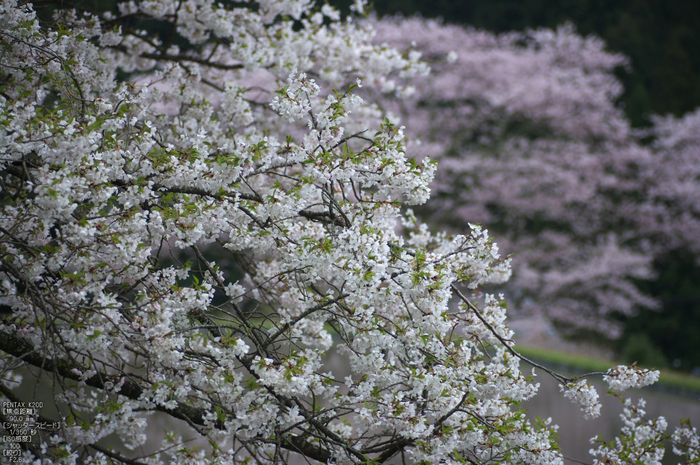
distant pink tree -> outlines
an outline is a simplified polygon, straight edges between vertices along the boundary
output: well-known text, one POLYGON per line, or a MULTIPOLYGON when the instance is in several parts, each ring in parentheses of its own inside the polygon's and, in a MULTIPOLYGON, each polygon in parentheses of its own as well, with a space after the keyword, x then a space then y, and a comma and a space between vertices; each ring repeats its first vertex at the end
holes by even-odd
POLYGON ((639 215, 639 227, 654 234, 655 239, 654 244, 657 250, 684 249, 700 257, 700 243, 697 238, 700 227, 700 109, 679 118, 669 116, 653 118, 654 125, 650 133, 654 137, 652 161, 645 166, 641 178, 648 201, 647 209, 639 215))
POLYGON ((629 65, 625 57, 607 52, 601 38, 579 36, 572 26, 499 35, 418 18, 382 20, 376 40, 421 56, 432 66, 431 78, 415 83, 415 93, 399 102, 385 99, 386 110, 400 116, 410 138, 421 143, 420 150, 439 162, 430 203, 420 212, 454 230, 465 230, 470 223, 482 223, 492 231, 503 251, 513 255, 514 275, 507 287, 520 312, 544 312, 566 332, 591 331, 613 338, 620 336, 621 325, 606 318, 614 313, 630 315, 640 306, 654 307, 656 302, 639 291, 629 278, 650 278, 653 257, 670 249, 689 246, 697 250, 690 231, 698 231, 698 163, 698 114, 679 120, 661 117, 652 131, 657 141, 652 147, 643 146, 616 102, 623 89, 613 72, 616 67, 629 65))

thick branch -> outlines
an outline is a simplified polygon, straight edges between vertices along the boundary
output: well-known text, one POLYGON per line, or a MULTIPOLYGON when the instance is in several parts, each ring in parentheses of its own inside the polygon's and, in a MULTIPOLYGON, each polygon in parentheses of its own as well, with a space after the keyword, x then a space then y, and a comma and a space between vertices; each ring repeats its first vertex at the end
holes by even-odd
POLYGON ((333 224, 337 226, 344 227, 350 227, 349 221, 342 217, 340 217, 331 212, 319 212, 303 210, 299 212, 299 215, 312 221, 315 221, 327 224, 333 224))
MULTIPOLYGON (((40 355, 27 341, 14 334, 5 334, 0 340, 0 349, 8 354, 21 359, 26 362, 48 372, 52 372, 64 378, 76 381, 81 381, 81 377, 72 370, 79 368, 65 360, 57 360, 40 355)), ((204 425, 204 410, 180 404, 177 408, 171 409, 156 405, 156 410, 162 411, 176 418, 199 425, 204 425)), ((105 390, 107 382, 118 383, 119 379, 115 376, 104 373, 99 373, 85 380, 85 384, 98 389, 105 390)), ((143 395, 144 391, 137 383, 126 379, 118 393, 132 399, 137 400, 143 395)))
MULTIPOLYGON (((195 56, 179 54, 178 55, 165 53, 148 53, 144 52, 137 56, 140 58, 162 61, 179 62, 177 63, 186 62, 195 63, 213 68, 225 70, 236 70, 245 68, 243 64, 225 64, 208 60, 195 56)), ((110 47, 112 48, 126 54, 130 54, 130 51, 124 45, 117 45, 110 47)))
POLYGON ((258 195, 238 192, 234 193, 227 193, 223 194, 219 193, 214 193, 195 187, 168 187, 157 185, 152 186, 154 190, 165 191, 165 192, 187 194, 218 198, 225 196, 230 197, 238 197, 242 199, 263 203, 263 199, 258 195))
POLYGON ((175 55, 164 53, 143 53, 139 55, 142 58, 178 62, 191 62, 218 69, 231 70, 243 69, 245 65, 239 64, 225 64, 211 61, 193 56, 181 55, 175 55))

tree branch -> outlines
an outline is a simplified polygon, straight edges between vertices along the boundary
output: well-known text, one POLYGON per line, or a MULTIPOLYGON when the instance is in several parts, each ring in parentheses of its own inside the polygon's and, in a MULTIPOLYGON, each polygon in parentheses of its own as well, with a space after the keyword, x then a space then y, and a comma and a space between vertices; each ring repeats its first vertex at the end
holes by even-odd
POLYGON ((490 323, 488 323, 477 307, 470 302, 453 283, 451 286, 457 295, 475 314, 479 319, 502 344, 511 354, 534 367, 542 370, 548 373, 558 381, 565 385, 573 381, 572 379, 555 372, 525 357, 520 354, 513 349, 507 340, 500 336, 490 323))
MULTIPOLYGON (((58 360, 42 356, 24 339, 19 337, 14 333, 9 333, 0 338, 0 350, 8 354, 21 359, 25 362, 48 372, 52 372, 64 378, 80 382, 80 376, 72 371, 78 367, 64 360, 58 360)), ((115 384, 124 380, 122 387, 118 390, 119 394, 134 400, 140 399, 144 393, 144 389, 134 382, 124 378, 123 374, 111 375, 104 373, 98 373, 84 381, 86 385, 102 390, 108 390, 106 383, 111 381, 115 384)), ((327 463, 331 456, 329 451, 292 435, 285 435, 282 439, 281 446, 288 450, 301 453, 312 459, 320 462, 327 463)), ((163 412, 175 418, 197 425, 204 426, 206 410, 202 408, 197 408, 179 403, 177 407, 170 409, 156 404, 155 410, 163 412)))

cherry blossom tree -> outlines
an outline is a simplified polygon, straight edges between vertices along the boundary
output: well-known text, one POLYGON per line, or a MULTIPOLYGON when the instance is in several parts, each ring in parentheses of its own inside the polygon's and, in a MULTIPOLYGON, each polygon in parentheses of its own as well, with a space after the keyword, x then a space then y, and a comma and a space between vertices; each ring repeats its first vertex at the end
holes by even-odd
POLYGON ((410 98, 397 101, 381 96, 385 108, 402 117, 410 138, 422 142, 414 150, 440 161, 432 197, 421 216, 457 232, 467 229, 469 223, 480 223, 492 230, 505 254, 514 254, 514 276, 505 289, 520 313, 543 313, 568 334, 592 333, 615 339, 622 331, 619 315, 631 316, 640 308, 657 308, 657 302, 640 292, 631 279, 651 279, 653 259, 672 250, 685 249, 697 254, 698 209, 697 114, 681 119, 659 118, 650 133, 636 134, 615 102, 623 90, 613 73, 616 67, 629 65, 624 57, 607 52, 600 38, 579 36, 571 26, 499 35, 416 18, 382 20, 377 41, 422 55, 434 70, 430 78, 418 81, 410 98), (640 137, 652 135, 656 141, 651 147, 640 143, 640 137))
MULTIPOLYGON (((0 4, 0 303, 7 309, 0 324, 0 361, 4 455, 29 463, 159 464, 164 463, 385 463, 397 457, 405 463, 563 463, 553 435, 556 427, 545 422, 530 423, 518 403, 535 395, 538 386, 519 368, 524 359, 513 346, 503 298, 487 294, 480 302, 470 295, 484 285, 506 281, 511 269, 483 228, 472 225, 456 236, 430 232, 407 207, 427 201, 436 165, 407 157, 403 129, 367 97, 376 92, 411 93, 407 81, 428 71, 416 53, 401 54, 388 45, 375 45, 373 25, 352 17, 342 23, 334 9, 302 0, 222 4, 205 0, 124 2, 114 11, 91 12, 56 2, 38 16, 31 5, 8 0, 0 4), (158 444, 146 434, 164 418, 169 419, 166 437, 158 444), (348 366, 331 365, 332 354, 340 355, 348 366), (204 440, 195 448, 185 440, 193 435, 204 440), (161 38, 146 31, 166 30, 161 38)), ((628 406, 622 440, 601 444, 594 454, 600 464, 633 456, 650 464, 663 454, 663 439, 673 439, 675 451, 698 463, 698 433, 686 422, 667 435, 665 419, 643 422, 641 407, 628 406)), ((581 405, 585 417, 598 416, 598 394, 584 377, 568 378, 541 367, 559 381, 564 395, 581 405)), ((615 393, 655 382, 659 372, 620 366, 601 374, 615 393)))
POLYGON ((697 183, 700 178, 700 167, 697 162, 700 158, 700 109, 679 118, 670 116, 651 118, 655 125, 649 130, 653 140, 653 155, 652 162, 642 166, 641 183, 645 198, 651 199, 648 206, 636 216, 640 228, 650 231, 655 239, 654 246, 660 251, 678 249, 686 250, 696 256, 700 256, 700 248, 695 231, 700 230, 700 190, 697 183))

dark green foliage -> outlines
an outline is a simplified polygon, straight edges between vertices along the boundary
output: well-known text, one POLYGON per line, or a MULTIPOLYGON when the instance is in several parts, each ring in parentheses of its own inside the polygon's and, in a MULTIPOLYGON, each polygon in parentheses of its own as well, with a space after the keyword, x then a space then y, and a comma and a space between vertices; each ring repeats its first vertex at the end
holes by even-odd
POLYGON ((639 284, 643 291, 659 299, 662 306, 661 311, 643 310, 637 316, 627 320, 625 334, 621 342, 622 354, 640 344, 640 337, 646 337, 651 345, 647 353, 652 354, 657 347, 669 362, 680 361, 679 369, 690 370, 700 368, 700 267, 693 256, 686 252, 678 251, 657 261, 656 266, 659 276, 655 281, 639 284))
POLYGON ((628 364, 636 363, 641 366, 659 369, 668 365, 666 359, 660 348, 653 343, 647 334, 641 333, 635 333, 626 338, 620 354, 622 361, 628 364))

